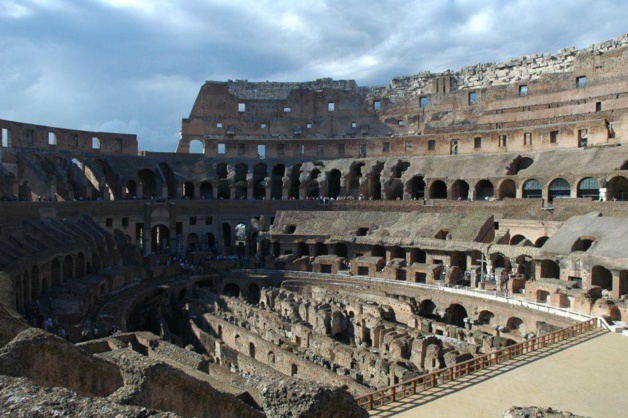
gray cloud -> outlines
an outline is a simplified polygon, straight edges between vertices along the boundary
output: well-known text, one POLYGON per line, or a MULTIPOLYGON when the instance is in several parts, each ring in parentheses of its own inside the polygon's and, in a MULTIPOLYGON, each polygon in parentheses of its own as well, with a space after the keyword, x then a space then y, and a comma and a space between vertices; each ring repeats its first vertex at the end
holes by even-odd
POLYGON ((301 81, 324 77, 356 79, 361 86, 387 84, 393 76, 413 74, 425 70, 436 72, 484 62, 491 62, 573 46, 580 48, 621 35, 625 29, 624 17, 628 15, 628 2, 621 0, 599 0, 593 3, 582 0, 423 0, 250 1, 240 0, 84 0, 4 0, 0 5, 0 47, 3 52, 0 75, 0 118, 64 127, 137 133, 143 150, 175 151, 180 120, 188 115, 198 90, 204 81, 234 79, 301 81))

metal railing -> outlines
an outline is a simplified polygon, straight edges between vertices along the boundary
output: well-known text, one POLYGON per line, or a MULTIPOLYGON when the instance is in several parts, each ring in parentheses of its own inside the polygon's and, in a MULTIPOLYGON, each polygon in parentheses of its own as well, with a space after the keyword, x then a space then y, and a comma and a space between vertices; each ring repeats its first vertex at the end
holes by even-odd
POLYGON ((513 345, 497 351, 482 355, 471 360, 430 373, 418 377, 363 396, 355 398, 357 403, 366 410, 371 410, 400 400, 407 397, 419 394, 424 391, 482 370, 494 365, 501 364, 521 355, 533 352, 543 348, 589 331, 598 328, 598 321, 596 318, 517 344, 513 345))

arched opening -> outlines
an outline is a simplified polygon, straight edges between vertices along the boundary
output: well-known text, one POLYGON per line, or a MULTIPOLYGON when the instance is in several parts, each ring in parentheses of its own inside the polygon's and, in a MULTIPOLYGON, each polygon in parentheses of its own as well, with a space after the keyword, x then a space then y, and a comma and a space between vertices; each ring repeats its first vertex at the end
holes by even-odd
POLYGON ((331 198, 338 198, 340 194, 341 190, 341 173, 337 168, 328 173, 328 196, 331 198))
POLYGON ((248 288, 248 295, 247 299, 249 303, 256 305, 259 304, 260 298, 260 289, 258 285, 254 283, 251 283, 248 288))
POLYGON ((338 243, 334 245, 335 251, 335 255, 338 255, 336 256, 340 257, 348 258, 348 251, 347 246, 343 243, 338 243))
POLYGON ((187 235, 186 246, 186 253, 189 252, 196 252, 200 250, 200 241, 199 236, 195 233, 191 233, 187 235))
POLYGON ((429 195, 430 199, 446 199, 447 197, 447 188, 446 183, 440 180, 437 180, 431 183, 429 190, 429 195))
POLYGON ((524 325, 523 321, 520 318, 516 317, 510 317, 507 321, 506 327, 512 332, 518 333, 522 334, 525 333, 524 325))
POLYGON ((232 241, 231 226, 229 223, 225 222, 222 225, 222 230, 223 242, 224 252, 225 254, 229 254, 232 250, 232 241))
POLYGON ((534 247, 538 248, 542 248, 549 238, 550 237, 544 236, 540 237, 535 241, 534 247))
POLYGON ((31 270, 31 289, 32 293, 31 300, 34 300, 38 298, 41 294, 41 281, 40 276, 39 269, 37 266, 33 266, 31 270))
POLYGON ((406 258, 406 253, 404 249, 398 246, 395 246, 391 248, 390 253, 390 259, 401 259, 405 260, 406 258))
POLYGON ((386 257, 386 252, 385 247, 384 247, 380 245, 373 245, 371 249, 371 256, 376 257, 386 257))
POLYGON ((594 237, 588 236, 584 237, 583 235, 583 237, 579 237, 573 245, 571 250, 572 252, 577 251, 587 251, 592 245, 595 241, 596 240, 594 237))
POLYGON ((197 139, 192 139, 189 143, 189 153, 192 154, 204 154, 204 143, 197 139))
POLYGON ((494 196, 494 186, 490 181, 486 180, 481 180, 476 184, 475 188, 476 200, 488 200, 494 196))
POLYGON ((365 165, 365 163, 353 163, 351 169, 349 176, 349 195, 355 198, 359 198, 361 194, 360 187, 360 180, 362 177, 362 169, 365 165))
POLYGON ((130 180, 126 183, 125 188, 125 195, 127 199, 132 199, 137 197, 137 186, 135 181, 134 180, 130 180))
POLYGON ((298 368, 296 364, 291 364, 291 372, 290 376, 296 376, 298 372, 298 368))
POLYGON ((458 251, 453 251, 451 255, 450 261, 450 265, 452 266, 456 266, 457 267, 463 272, 467 270, 467 258, 465 253, 458 251))
POLYGON ((527 241, 529 242, 526 237, 520 234, 517 234, 512 237, 510 241, 510 245, 518 245, 527 241))
POLYGON ((599 200, 600 195, 599 192, 599 184, 597 180, 591 177, 583 178, 578 184, 577 189, 577 197, 582 198, 590 198, 594 200, 599 200))
POLYGON ((613 283, 613 277, 611 271, 602 266, 594 266, 591 271, 591 286, 598 286, 605 290, 612 291, 613 283))
POLYGON ((558 264, 554 261, 547 259, 541 261, 541 278, 547 278, 560 279, 560 269, 558 264))
POLYGON ((177 196, 177 189, 176 191, 177 183, 176 176, 168 164, 162 161, 159 165, 161 171, 166 181, 167 189, 167 193, 169 197, 173 198, 177 196))
POLYGON ((146 198, 151 197, 155 197, 156 189, 155 178, 155 174, 152 170, 144 169, 138 172, 138 177, 140 178, 142 190, 141 191, 142 197, 146 198))
POLYGON ((204 250, 208 250, 214 252, 215 248, 215 239, 214 234, 210 232, 206 232, 203 236, 204 237, 203 242, 203 248, 204 250))
POLYGON ((436 306, 433 301, 429 299, 422 300, 419 306, 419 315, 425 317, 432 317, 436 315, 437 315, 436 308, 436 306))
POLYGON ((517 267, 515 273, 524 275, 525 279, 529 279, 534 271, 533 260, 530 256, 522 255, 517 257, 516 261, 517 267))
POLYGON ((265 199, 266 195, 266 191, 267 183, 266 178, 268 175, 267 168, 266 164, 259 163, 254 166, 253 181, 254 186, 253 195, 254 199, 265 199))
POLYGON ((58 258, 54 258, 51 264, 51 276, 52 286, 58 286, 62 284, 61 268, 61 264, 59 259, 58 258))
POLYGON ((81 252, 77 254, 75 264, 75 272, 76 272, 75 276, 76 278, 80 278, 84 276, 85 274, 85 258, 84 254, 81 252))
POLYGON ((234 297, 236 298, 240 296, 240 289, 238 285, 234 283, 229 283, 227 284, 226 284, 223 290, 223 293, 225 296, 234 297))
POLYGON ((495 315, 491 312, 486 310, 484 310, 479 313, 478 318, 478 324, 481 325, 491 325, 493 321, 495 315))
POLYGON ((571 188, 569 184, 566 180, 561 178, 557 178, 550 183, 549 188, 548 194, 548 198, 550 202, 557 198, 561 198, 570 197, 571 193, 571 188))
POLYGON ((394 166, 392 169, 392 173, 394 177, 395 178, 400 179, 410 166, 410 163, 406 161, 398 161, 394 166))
POLYGON ((327 255, 328 255, 328 250, 327 245, 321 242, 317 242, 314 247, 314 256, 327 255))
POLYGON ((255 347, 254 343, 250 342, 249 345, 249 350, 248 354, 250 358, 255 359, 255 347))
POLYGON ((536 179, 529 179, 524 182, 522 193, 522 198, 542 198, 542 186, 540 182, 536 179))
POLYGON ((414 176, 410 181, 410 194, 412 199, 421 200, 425 197, 425 190, 426 184, 423 176, 414 176))
POLYGON ((207 200, 213 199, 213 188, 212 184, 208 181, 202 181, 200 185, 200 195, 202 199, 207 200))
POLYGON ((502 181, 499 187, 499 194, 498 199, 512 198, 516 197, 516 182, 510 179, 505 179, 507 180, 502 181))
POLYGON ((317 179, 320 174, 320 170, 314 169, 312 171, 308 183, 307 181, 306 196, 309 198, 319 198, 320 196, 319 183, 317 179))
POLYGON ((48 293, 48 292, 50 289, 49 283, 49 279, 46 277, 44 277, 41 281, 41 293, 44 294, 48 293))
POLYGON ((490 255, 490 258, 492 261, 493 268, 506 268, 507 266, 506 259, 504 255, 500 253, 495 253, 490 255))
POLYGON ((281 200, 283 196, 283 178, 285 174, 285 164, 276 164, 273 168, 272 172, 271 183, 271 199, 276 200, 281 200))
POLYGON ((248 166, 242 163, 235 166, 235 170, 234 183, 235 190, 234 191, 235 195, 235 199, 242 200, 247 199, 247 190, 248 184, 247 182, 248 166))
POLYGON ((458 304, 451 304, 446 310, 446 315, 445 319, 448 324, 455 325, 459 327, 464 327, 464 319, 468 317, 466 309, 462 305, 458 304))
POLYGON ((191 182, 185 182, 183 185, 183 196, 188 199, 194 199, 195 197, 195 187, 193 183, 191 182))
POLYGON ((158 224, 151 229, 151 252, 156 253, 167 252, 170 247, 170 229, 166 226, 162 224, 158 224))
POLYGON ((391 179, 388 186, 387 196, 388 200, 403 200, 403 184, 400 179, 391 179))
POLYGON ((290 199, 299 199, 300 195, 300 189, 301 183, 300 179, 301 171, 302 164, 299 163, 294 165, 291 170, 290 175, 291 184, 290 193, 290 199))
POLYGON ((63 269, 63 281, 66 282, 70 280, 74 279, 74 263, 72 258, 69 254, 64 258, 63 269))
POLYGON ((412 248, 410 251, 410 263, 421 263, 425 264, 426 262, 426 253, 424 250, 417 248, 412 248))
POLYGON ((615 176, 607 182, 607 195, 610 200, 624 201, 628 200, 628 180, 623 176, 615 176))
POLYGON ((469 193, 469 185, 466 181, 462 180, 456 180, 452 186, 452 199, 463 200, 467 200, 469 193))
POLYGON ((267 360, 269 364, 275 364, 275 356, 274 352, 270 351, 267 355, 267 360))
POLYGON ((384 163, 378 162, 373 169, 373 174, 369 180, 369 197, 374 200, 381 200, 382 196, 381 183, 381 174, 384 167, 384 163))
POLYGON ((309 256, 309 245, 304 242, 298 242, 296 246, 296 256, 297 258, 305 256, 309 256))

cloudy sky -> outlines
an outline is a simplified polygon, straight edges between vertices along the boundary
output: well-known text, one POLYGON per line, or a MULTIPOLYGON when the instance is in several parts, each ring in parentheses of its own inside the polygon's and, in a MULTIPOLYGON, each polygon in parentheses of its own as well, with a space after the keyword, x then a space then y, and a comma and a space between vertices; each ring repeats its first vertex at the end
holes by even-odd
POLYGON ((237 0, 0 0, 0 118, 67 128, 138 134, 141 150, 175 152, 181 118, 188 116, 199 89, 205 80, 247 79, 251 81, 306 81, 324 77, 356 80, 361 85, 384 85, 394 76, 414 74, 426 70, 437 72, 483 62, 491 62, 573 46, 580 48, 627 33, 628 0, 237 0))

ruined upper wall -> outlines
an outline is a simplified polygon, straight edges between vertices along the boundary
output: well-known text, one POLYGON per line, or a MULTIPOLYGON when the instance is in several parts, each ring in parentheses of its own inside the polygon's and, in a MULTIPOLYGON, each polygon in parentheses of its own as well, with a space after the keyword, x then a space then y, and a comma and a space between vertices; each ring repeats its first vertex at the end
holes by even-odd
MULTIPOLYGON (((353 80, 334 80, 330 78, 322 78, 314 81, 306 82, 250 82, 247 80, 239 80, 233 81, 229 80, 226 84, 230 93, 242 99, 253 100, 286 100, 291 92, 296 89, 320 90, 325 89, 330 89, 351 91, 357 93, 358 89, 357 83, 353 80)), ((221 83, 215 81, 205 82, 210 84, 221 83)))
POLYGON ((34 148, 53 151, 72 151, 82 153, 114 154, 123 155, 137 155, 138 149, 138 143, 136 134, 125 134, 69 129, 4 120, 0 120, 1 138, 1 148, 34 148))

